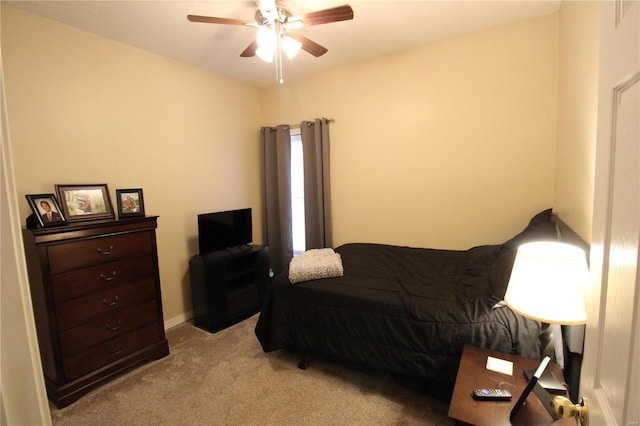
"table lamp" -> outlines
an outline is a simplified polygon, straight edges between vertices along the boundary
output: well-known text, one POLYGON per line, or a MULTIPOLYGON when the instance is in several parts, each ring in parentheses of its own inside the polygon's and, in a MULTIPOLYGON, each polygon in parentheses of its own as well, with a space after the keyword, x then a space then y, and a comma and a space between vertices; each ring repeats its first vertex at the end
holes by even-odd
MULTIPOLYGON (((576 246, 558 242, 541 241, 522 244, 518 249, 505 296, 505 302, 514 311, 524 316, 542 322, 542 329, 539 338, 541 357, 548 355, 554 359, 553 333, 550 324, 569 325, 586 323, 585 293, 589 275, 585 252, 576 246)), ((540 385, 552 393, 563 393, 567 391, 548 368, 539 381, 540 385)))

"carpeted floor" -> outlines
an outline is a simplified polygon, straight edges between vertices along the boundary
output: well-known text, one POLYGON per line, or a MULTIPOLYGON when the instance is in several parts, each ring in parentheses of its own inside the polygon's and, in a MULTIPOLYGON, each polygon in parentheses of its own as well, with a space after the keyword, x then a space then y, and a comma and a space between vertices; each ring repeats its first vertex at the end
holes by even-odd
POLYGON ((445 399, 434 397, 392 379, 389 374, 312 358, 306 371, 297 368, 298 356, 282 351, 264 354, 254 334, 257 315, 214 335, 185 323, 167 331, 171 355, 159 360, 142 366, 99 386, 76 402, 63 409, 50 408, 53 425, 341 425, 454 425, 447 415, 448 405, 445 399))

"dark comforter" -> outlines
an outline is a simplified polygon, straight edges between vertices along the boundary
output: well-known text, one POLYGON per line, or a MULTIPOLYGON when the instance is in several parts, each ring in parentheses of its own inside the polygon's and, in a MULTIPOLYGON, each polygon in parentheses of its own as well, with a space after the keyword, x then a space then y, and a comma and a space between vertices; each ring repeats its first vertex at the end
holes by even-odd
POLYGON ((345 276, 290 284, 285 275, 275 280, 256 326, 256 335, 266 352, 285 348, 328 355, 397 373, 454 383, 463 346, 468 343, 482 347, 532 357, 539 357, 537 339, 540 329, 539 323, 524 318, 505 307, 493 307, 503 297, 516 250, 507 244, 476 247, 465 251, 441 250, 358 243, 340 246, 336 250, 342 257, 345 276))

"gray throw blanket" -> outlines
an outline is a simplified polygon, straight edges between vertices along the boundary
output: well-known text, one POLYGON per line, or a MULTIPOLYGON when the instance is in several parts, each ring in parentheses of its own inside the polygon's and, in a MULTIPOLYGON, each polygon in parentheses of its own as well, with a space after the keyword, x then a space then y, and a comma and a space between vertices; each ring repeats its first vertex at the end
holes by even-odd
POLYGON ((312 249, 292 258, 289 268, 289 279, 292 284, 309 280, 327 278, 342 276, 344 273, 341 256, 331 248, 326 248, 322 249, 312 249))

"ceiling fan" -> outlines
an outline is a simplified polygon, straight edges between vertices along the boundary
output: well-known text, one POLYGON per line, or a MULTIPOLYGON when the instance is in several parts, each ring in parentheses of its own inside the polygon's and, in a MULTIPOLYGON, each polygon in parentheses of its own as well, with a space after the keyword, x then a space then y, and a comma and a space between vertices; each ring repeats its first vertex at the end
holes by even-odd
POLYGON ((282 51, 291 59, 302 49, 316 57, 321 56, 327 52, 326 48, 297 32, 298 28, 354 19, 353 9, 348 4, 295 16, 290 11, 284 4, 273 0, 256 0, 257 4, 254 20, 247 20, 196 15, 187 15, 187 19, 192 22, 208 23, 254 27, 258 29, 258 35, 240 55, 242 57, 250 57, 257 56, 267 62, 276 61, 276 78, 282 84, 282 51))

